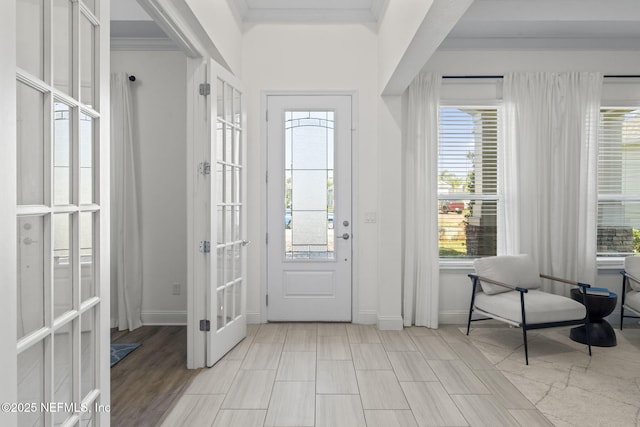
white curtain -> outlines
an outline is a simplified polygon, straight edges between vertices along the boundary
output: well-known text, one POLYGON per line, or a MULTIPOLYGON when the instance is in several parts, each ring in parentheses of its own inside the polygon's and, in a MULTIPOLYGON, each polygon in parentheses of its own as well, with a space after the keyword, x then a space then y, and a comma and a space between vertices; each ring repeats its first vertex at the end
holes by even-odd
POLYGON ((408 99, 407 136, 403 144, 404 178, 404 240, 403 299, 403 317, 405 326, 415 325, 438 328, 439 267, 437 196, 438 121, 438 107, 441 82, 441 77, 431 73, 420 73, 409 87, 408 99))
MULTIPOLYGON (((141 316, 142 294, 142 263, 136 177, 136 167, 133 137, 133 108, 128 76, 124 73, 112 73, 111 78, 111 243, 111 282, 112 294, 117 293, 117 315, 116 326, 121 330, 127 329, 132 330, 142 326, 141 316)), ((116 304, 112 300, 112 306, 116 304)))
MULTIPOLYGON (((602 87, 602 75, 596 73, 566 72, 562 73, 514 73, 504 76, 504 93, 506 133, 504 150, 505 164, 503 179, 504 207, 504 246, 506 254, 529 253, 536 259, 542 272, 553 275, 593 283, 596 275, 597 219, 597 136, 599 109, 602 87)), ((568 288, 545 283, 546 290, 568 295, 568 288)))

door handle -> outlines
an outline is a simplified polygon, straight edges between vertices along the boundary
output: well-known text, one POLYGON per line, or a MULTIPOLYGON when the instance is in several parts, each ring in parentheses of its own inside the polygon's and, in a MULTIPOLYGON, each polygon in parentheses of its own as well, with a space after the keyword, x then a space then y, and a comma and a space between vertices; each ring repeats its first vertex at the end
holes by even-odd
POLYGON ((344 233, 341 237, 342 239, 347 240, 350 238, 350 234, 348 233, 344 233))
POLYGON ((243 245, 241 246, 246 246, 250 244, 251 242, 247 240, 242 240, 241 244, 243 245))

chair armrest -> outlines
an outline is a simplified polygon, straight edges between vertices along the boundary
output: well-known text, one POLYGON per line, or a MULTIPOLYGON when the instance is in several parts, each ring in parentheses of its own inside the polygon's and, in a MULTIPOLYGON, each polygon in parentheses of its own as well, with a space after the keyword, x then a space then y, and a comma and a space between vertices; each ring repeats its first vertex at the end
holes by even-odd
POLYGON ((540 274, 540 277, 558 282, 566 284, 573 286, 578 286, 582 288, 587 288, 591 287, 591 285, 579 282, 566 279, 553 276, 544 274, 540 274))
POLYGON ((513 290, 519 291, 520 292, 527 293, 528 289, 515 286, 484 277, 476 275, 470 274, 468 276, 473 279, 483 281, 500 286, 513 290))
POLYGON ((640 283, 640 279, 632 275, 625 271, 622 271, 621 274, 626 277, 630 280, 631 280, 637 283, 640 283))

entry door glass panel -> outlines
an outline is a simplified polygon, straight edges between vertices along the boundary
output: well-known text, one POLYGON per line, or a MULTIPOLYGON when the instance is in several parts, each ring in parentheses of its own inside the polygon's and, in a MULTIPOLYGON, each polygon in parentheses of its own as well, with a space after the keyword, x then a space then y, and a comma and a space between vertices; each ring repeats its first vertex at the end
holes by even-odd
POLYGON ((333 192, 334 111, 286 111, 285 116, 285 211, 285 256, 286 260, 307 259, 335 259, 333 224, 333 192))

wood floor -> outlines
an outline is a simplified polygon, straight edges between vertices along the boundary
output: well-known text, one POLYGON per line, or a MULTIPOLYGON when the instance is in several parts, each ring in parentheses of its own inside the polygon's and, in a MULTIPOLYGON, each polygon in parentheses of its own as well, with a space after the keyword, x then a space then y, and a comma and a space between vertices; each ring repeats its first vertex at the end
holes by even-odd
POLYGON ((157 426, 165 413, 183 393, 191 380, 198 374, 200 370, 187 370, 186 365, 186 327, 174 326, 144 326, 131 332, 111 330, 111 343, 129 343, 138 342, 142 345, 126 357, 111 369, 111 425, 115 427, 135 427, 157 426))

